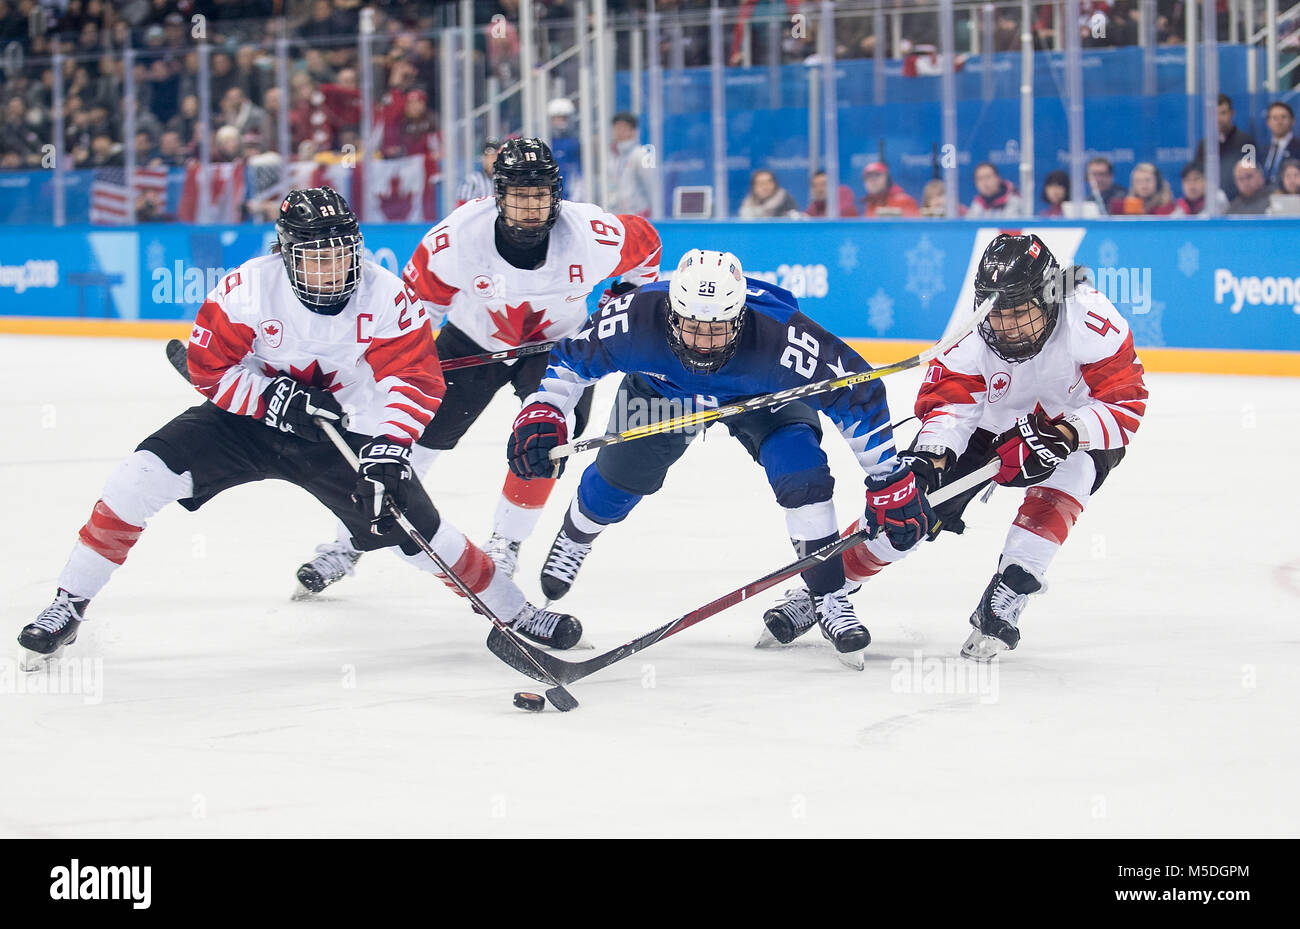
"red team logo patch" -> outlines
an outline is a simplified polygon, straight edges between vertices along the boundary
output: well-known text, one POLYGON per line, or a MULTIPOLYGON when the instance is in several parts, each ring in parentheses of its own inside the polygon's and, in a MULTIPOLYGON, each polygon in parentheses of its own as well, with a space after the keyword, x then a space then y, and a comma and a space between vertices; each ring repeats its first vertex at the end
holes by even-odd
POLYGON ((195 324, 192 328, 190 336, 190 342, 200 347, 206 348, 209 344, 212 335, 211 331, 199 325, 195 324))
POLYGON ((1011 384, 1011 378, 1009 373, 999 371, 992 376, 989 382, 988 402, 993 403, 998 401, 1004 397, 1009 391, 1011 384))
POLYGON ((473 280, 472 284, 475 295, 481 298, 488 298, 496 296, 496 288, 491 277, 484 275, 477 275, 473 280))
POLYGON ((267 347, 273 349, 277 348, 281 345, 283 338, 283 325, 279 320, 271 319, 262 322, 259 329, 261 337, 267 347))

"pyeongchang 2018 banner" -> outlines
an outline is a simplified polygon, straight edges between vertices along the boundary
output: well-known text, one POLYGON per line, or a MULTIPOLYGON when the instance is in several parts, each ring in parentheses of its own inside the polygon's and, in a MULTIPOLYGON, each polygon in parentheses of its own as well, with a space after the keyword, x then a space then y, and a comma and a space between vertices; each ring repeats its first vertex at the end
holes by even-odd
MULTIPOLYGON (((658 224, 664 244, 663 273, 668 274, 685 251, 698 247, 733 251, 748 273, 792 290, 807 313, 841 337, 934 340, 973 305, 972 277, 982 249, 1000 231, 1034 231, 1042 237, 1063 265, 1086 267, 1089 281, 1111 299, 1129 321, 1139 347, 1300 351, 1300 264, 1294 259, 1300 240, 1300 222, 1284 219, 1179 220, 1165 218, 987 224, 940 220, 858 220, 666 221, 658 224)), ((0 227, 0 315, 98 319, 189 320, 224 273, 256 255, 266 254, 274 240, 272 227, 246 226, 139 226, 118 230, 95 227, 0 227)), ((362 226, 368 254, 398 275, 427 226, 420 224, 362 226)))

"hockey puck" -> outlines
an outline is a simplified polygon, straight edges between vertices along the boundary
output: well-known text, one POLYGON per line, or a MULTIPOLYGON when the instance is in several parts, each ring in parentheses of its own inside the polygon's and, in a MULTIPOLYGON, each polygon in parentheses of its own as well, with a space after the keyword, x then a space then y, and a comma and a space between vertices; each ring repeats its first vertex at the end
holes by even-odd
POLYGON ((542 695, 528 692, 518 692, 514 694, 513 702, 516 707, 533 712, 538 712, 544 709, 546 705, 546 700, 542 695))

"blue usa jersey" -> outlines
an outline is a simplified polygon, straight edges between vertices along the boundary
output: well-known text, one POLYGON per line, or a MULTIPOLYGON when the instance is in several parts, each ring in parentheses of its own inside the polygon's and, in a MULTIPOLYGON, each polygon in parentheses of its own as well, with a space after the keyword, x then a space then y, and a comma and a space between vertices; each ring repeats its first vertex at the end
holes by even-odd
MULTIPOLYGON (((720 369, 711 373, 692 372, 679 361, 668 343, 668 281, 652 282, 612 302, 573 337, 559 341, 550 353, 548 372, 528 402, 543 401, 569 415, 586 387, 610 373, 642 373, 663 397, 686 402, 693 409, 713 407, 822 380, 872 370, 854 350, 799 311, 795 297, 788 291, 763 281, 747 278, 746 312, 736 352, 720 369)), ((884 387, 876 380, 805 398, 804 402, 821 411, 835 424, 867 473, 891 470, 896 454, 884 387)))

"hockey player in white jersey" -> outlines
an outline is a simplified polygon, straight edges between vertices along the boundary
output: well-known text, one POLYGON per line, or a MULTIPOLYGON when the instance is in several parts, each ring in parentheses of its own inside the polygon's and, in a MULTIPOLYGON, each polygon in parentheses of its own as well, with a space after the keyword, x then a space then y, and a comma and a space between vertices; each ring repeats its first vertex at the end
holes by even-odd
POLYGON ((124 562, 150 518, 172 501, 193 512, 225 489, 263 479, 283 479, 306 489, 345 523, 358 548, 397 547, 413 566, 437 574, 437 567, 385 513, 385 498, 392 498, 455 573, 498 616, 535 641, 564 649, 578 642, 582 629, 572 617, 533 608, 516 585, 478 548, 441 517, 418 483, 411 480, 410 449, 438 410, 443 384, 424 306, 393 273, 362 259, 362 236, 346 200, 329 188, 292 190, 280 206, 275 254, 254 258, 225 276, 203 304, 191 332, 188 357, 190 380, 207 401, 183 413, 145 439, 110 476, 59 578, 56 599, 18 636, 32 669, 74 641, 89 604, 124 562), (317 418, 335 424, 361 461, 355 472, 316 423, 317 418))
MULTIPOLYGON (((443 326, 436 343, 442 360, 510 349, 526 344, 561 339, 575 334, 587 320, 587 299, 598 282, 617 277, 600 304, 657 278, 661 249, 658 233, 640 216, 615 216, 592 204, 562 200, 563 180, 548 145, 537 139, 508 140, 500 149, 494 169, 495 197, 469 201, 424 235, 405 269, 404 278, 435 326, 443 326)), ((414 449, 415 472, 424 475, 440 452, 454 447, 504 385, 508 385, 521 400, 535 391, 548 365, 544 353, 529 358, 446 371, 446 393, 440 410, 414 449)), ((515 572, 520 544, 532 533, 555 480, 524 481, 507 471, 485 551, 508 576, 515 572)), ((317 557, 299 568, 300 597, 318 593, 350 573, 361 554, 350 545, 345 527, 339 526, 336 542, 319 545, 317 557)), ((574 411, 574 436, 584 429, 592 401, 589 391, 574 411)))
MULTIPOLYGON (((1090 286, 1074 286, 1073 269, 1062 269, 1039 236, 1000 234, 982 255, 975 283, 976 304, 997 293, 996 306, 979 328, 979 337, 969 336, 929 365, 914 409, 923 426, 906 454, 917 482, 928 493, 997 459, 1003 464, 994 482, 1028 490, 1007 535, 995 571, 970 618, 972 628, 961 654, 982 662, 1019 644, 1019 619, 1029 597, 1044 590, 1046 571, 1088 502, 1123 456, 1143 417, 1148 395, 1128 324, 1108 299, 1090 286)), ((812 627, 811 601, 806 591, 794 591, 764 616, 769 632, 786 642, 812 627)), ((871 541, 844 554, 845 577, 861 583, 901 556, 871 541)), ((988 482, 935 507, 942 531, 963 532, 962 512, 988 482)))

